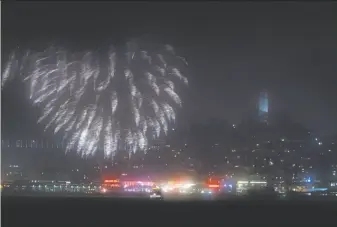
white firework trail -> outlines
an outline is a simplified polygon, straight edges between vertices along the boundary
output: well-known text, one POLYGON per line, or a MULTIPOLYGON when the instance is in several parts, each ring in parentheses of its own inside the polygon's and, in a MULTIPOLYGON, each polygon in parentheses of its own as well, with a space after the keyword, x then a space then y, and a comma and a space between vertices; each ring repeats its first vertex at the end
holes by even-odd
POLYGON ((181 106, 182 105, 181 100, 177 93, 170 87, 168 87, 164 88, 164 91, 168 93, 167 94, 175 101, 175 103, 181 106))
POLYGON ((2 79, 1 83, 2 87, 4 86, 6 82, 10 79, 13 73, 15 73, 16 70, 18 66, 18 60, 16 58, 15 52, 12 52, 10 55, 8 62, 5 65, 5 67, 2 73, 2 79))
POLYGON ((181 107, 182 101, 178 94, 178 84, 187 85, 188 81, 179 65, 187 66, 186 59, 176 55, 174 48, 170 45, 166 45, 159 49, 145 49, 137 42, 129 42, 126 46, 126 51, 117 51, 114 47, 110 48, 107 54, 107 64, 100 63, 101 57, 98 53, 92 52, 78 53, 74 54, 64 50, 52 47, 41 53, 29 51, 20 59, 15 52, 11 54, 2 74, 2 88, 12 76, 17 75, 23 76, 23 81, 28 84, 31 99, 33 104, 38 104, 42 109, 41 115, 37 122, 45 124, 45 130, 52 127, 55 134, 63 132, 67 142, 66 151, 76 151, 79 155, 86 157, 94 155, 98 150, 99 144, 103 144, 105 158, 113 158, 119 150, 126 150, 130 156, 137 151, 146 152, 149 143, 160 136, 162 132, 167 135, 170 124, 175 122, 176 118, 175 107, 181 107))

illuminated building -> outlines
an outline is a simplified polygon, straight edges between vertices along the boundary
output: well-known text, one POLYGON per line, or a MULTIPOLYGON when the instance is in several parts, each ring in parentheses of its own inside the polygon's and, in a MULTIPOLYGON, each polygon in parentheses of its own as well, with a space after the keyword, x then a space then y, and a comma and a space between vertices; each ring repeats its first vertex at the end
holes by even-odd
POLYGON ((219 179, 216 177, 211 177, 207 179, 206 184, 209 189, 213 191, 219 191, 220 187, 220 179, 219 179))
POLYGON ((236 190, 237 193, 242 194, 240 193, 245 193, 249 190, 254 189, 261 189, 267 187, 267 182, 265 181, 237 181, 236 190))
POLYGON ((62 181, 42 180, 20 180, 16 181, 9 183, 10 182, 5 182, 2 184, 4 188, 4 193, 10 193, 14 191, 16 192, 37 193, 78 193, 91 194, 100 192, 100 186, 93 184, 75 184, 69 181, 62 181))
POLYGON ((268 121, 269 103, 268 96, 267 92, 261 92, 259 97, 258 110, 258 116, 260 121, 263 122, 267 123, 268 121))
POLYGON ((148 181, 141 181, 130 180, 126 181, 122 181, 121 184, 125 192, 150 192, 151 190, 154 186, 154 182, 148 181))
POLYGON ((179 174, 169 174, 172 176, 168 177, 162 177, 162 180, 157 182, 163 190, 164 193, 174 193, 172 194, 181 193, 188 193, 192 192, 194 187, 196 184, 195 180, 191 177, 181 173, 179 174))
POLYGON ((329 190, 335 194, 337 197, 337 182, 335 181, 331 181, 329 184, 329 190))
POLYGON ((236 188, 236 181, 232 179, 222 179, 220 182, 220 190, 223 192, 228 193, 235 192, 236 188))
POLYGON ((104 193, 112 192, 116 192, 120 191, 121 185, 120 180, 118 179, 105 179, 103 185, 102 183, 102 187, 101 191, 104 193))
POLYGON ((17 180, 21 180, 23 179, 23 175, 22 168, 18 165, 11 164, 2 167, 2 179, 10 181, 17 180))

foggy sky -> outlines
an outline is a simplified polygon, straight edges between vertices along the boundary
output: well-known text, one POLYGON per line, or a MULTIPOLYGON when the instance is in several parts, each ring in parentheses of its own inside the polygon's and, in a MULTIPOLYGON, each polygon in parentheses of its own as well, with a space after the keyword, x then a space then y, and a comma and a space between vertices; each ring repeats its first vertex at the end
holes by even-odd
MULTIPOLYGON (((72 49, 102 48, 111 43, 121 43, 130 38, 148 34, 174 45, 180 55, 185 56, 189 63, 189 88, 183 92, 184 106, 178 117, 180 122, 187 124, 200 121, 206 121, 213 117, 225 119, 232 123, 236 123, 253 111, 260 91, 267 90, 270 96, 270 111, 287 111, 295 119, 322 133, 336 133, 337 122, 337 4, 332 2, 318 3, 255 3, 251 2, 241 3, 156 3, 127 3, 123 4, 111 3, 33 3, 16 5, 2 4, 2 53, 7 53, 17 44, 23 47, 33 46, 35 48, 45 47, 46 42, 55 40, 72 49)), ((23 87, 18 84, 11 84, 2 93, 2 122, 6 121, 4 130, 10 133, 35 130, 36 110, 32 109, 24 92, 10 90, 23 87), (32 122, 25 126, 28 121, 32 122)))

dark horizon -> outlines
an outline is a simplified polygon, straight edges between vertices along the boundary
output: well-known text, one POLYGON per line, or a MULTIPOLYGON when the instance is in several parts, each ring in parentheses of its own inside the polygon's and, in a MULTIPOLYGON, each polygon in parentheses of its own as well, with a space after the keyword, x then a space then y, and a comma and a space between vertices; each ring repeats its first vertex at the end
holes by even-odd
MULTIPOLYGON (((2 4, 3 63, 7 58, 6 54, 16 46, 40 48, 54 40, 73 50, 104 48, 110 43, 119 45, 129 38, 149 35, 162 42, 172 44, 180 54, 187 58, 189 65, 189 87, 183 91, 183 108, 178 113, 178 123, 188 125, 194 122, 204 122, 213 118, 226 120, 230 123, 237 123, 253 111, 258 100, 259 93, 263 90, 267 90, 270 97, 270 112, 287 112, 295 120, 324 135, 337 133, 337 107, 336 103, 337 65, 337 3, 200 3, 191 4, 183 3, 86 3, 34 3, 2 4)), ((28 99, 22 91, 24 86, 17 81, 13 81, 2 92, 2 114, 3 134, 14 134, 22 132, 36 132, 41 131, 35 122, 38 110, 31 107, 28 99), (5 122, 12 122, 9 128, 5 122)))

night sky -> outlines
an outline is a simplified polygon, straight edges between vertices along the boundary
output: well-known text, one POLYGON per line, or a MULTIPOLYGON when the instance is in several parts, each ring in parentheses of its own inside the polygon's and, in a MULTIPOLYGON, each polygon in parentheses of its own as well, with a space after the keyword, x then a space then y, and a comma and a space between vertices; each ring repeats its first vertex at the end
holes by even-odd
MULTIPOLYGON (((43 48, 49 41, 56 41, 73 50, 79 50, 105 47, 111 43, 121 43, 130 38, 148 35, 173 45, 179 54, 185 56, 189 63, 189 87, 183 94, 184 107, 177 118, 187 125, 194 122, 207 121, 211 118, 225 119, 232 123, 237 123, 253 111, 260 91, 267 90, 270 96, 270 109, 275 112, 286 111, 296 120, 321 133, 337 133, 337 4, 332 2, 318 3, 214 3, 127 3, 123 4, 109 3, 36 3, 31 3, 16 5, 2 4, 2 50, 4 55, 18 44, 23 47, 43 48)), ((3 134, 10 136, 28 133, 34 134, 38 130, 35 121, 37 111, 31 108, 20 83, 13 81, 2 93, 2 114, 3 134)))

